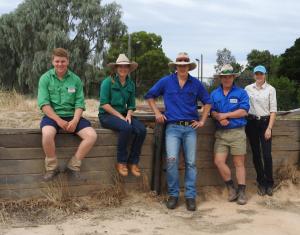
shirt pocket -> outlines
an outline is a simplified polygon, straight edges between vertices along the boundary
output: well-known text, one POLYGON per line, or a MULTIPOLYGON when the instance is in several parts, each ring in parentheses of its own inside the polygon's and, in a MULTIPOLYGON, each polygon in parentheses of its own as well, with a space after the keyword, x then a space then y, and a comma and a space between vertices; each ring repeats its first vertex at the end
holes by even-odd
POLYGON ((49 86, 48 88, 50 100, 51 103, 60 103, 60 88, 58 87, 53 86, 49 86))
POLYGON ((196 104, 197 102, 197 92, 195 91, 187 91, 183 93, 183 97, 182 97, 184 102, 191 105, 192 104, 196 104))
POLYGON ((178 96, 178 92, 175 90, 170 90, 166 91, 166 96, 167 100, 174 102, 176 102, 176 100, 178 96))
POLYGON ((124 104, 123 97, 119 88, 112 88, 111 91, 111 105, 114 106, 123 106, 124 104))
POLYGON ((75 85, 69 85, 64 87, 63 88, 63 92, 64 102, 66 103, 73 104, 71 105, 75 104, 76 93, 77 89, 75 85))
POLYGON ((229 111, 234 111, 238 109, 239 109, 240 101, 239 97, 233 96, 228 98, 229 110, 227 111, 231 112, 229 111))
POLYGON ((131 97, 135 94, 133 94, 134 92, 134 88, 132 86, 128 86, 126 89, 126 93, 125 90, 123 93, 125 100, 126 103, 128 103, 130 98, 131 97))

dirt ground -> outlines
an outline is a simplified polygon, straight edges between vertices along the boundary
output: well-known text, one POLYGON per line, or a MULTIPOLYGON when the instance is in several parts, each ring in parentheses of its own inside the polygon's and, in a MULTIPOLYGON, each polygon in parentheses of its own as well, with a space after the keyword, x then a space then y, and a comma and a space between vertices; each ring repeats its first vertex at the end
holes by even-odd
MULTIPOLYGON (((207 234, 244 235, 251 234, 277 235, 285 234, 296 235, 300 234, 300 186, 296 186, 291 183, 286 183, 275 193, 273 197, 266 196, 262 197, 257 195, 254 186, 249 187, 248 191, 249 203, 244 206, 240 206, 235 203, 226 202, 226 192, 223 188, 207 187, 202 189, 197 200, 198 208, 196 212, 189 212, 186 210, 183 198, 182 197, 178 208, 174 210, 167 210, 164 203, 163 197, 154 196, 148 193, 129 192, 120 206, 112 207, 97 207, 71 215, 65 216, 58 210, 52 214, 53 222, 43 222, 30 221, 32 214, 25 218, 0 224, 0 235, 19 235, 36 234, 51 235, 55 234, 62 235, 102 235, 106 234, 119 235, 141 234, 142 235, 179 235, 186 234, 190 235, 207 234)), ((45 218, 50 215, 46 211, 43 216, 45 218)), ((90 205, 90 201, 85 202, 90 205)))

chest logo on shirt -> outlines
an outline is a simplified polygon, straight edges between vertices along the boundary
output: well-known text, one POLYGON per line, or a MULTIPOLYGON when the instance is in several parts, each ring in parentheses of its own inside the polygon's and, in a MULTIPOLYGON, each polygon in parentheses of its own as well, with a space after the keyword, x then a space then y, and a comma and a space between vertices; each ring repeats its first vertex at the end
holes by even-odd
POLYGON ((238 99, 234 98, 232 98, 228 101, 230 101, 230 103, 234 104, 238 103, 238 99))
POLYGON ((76 90, 75 87, 68 87, 68 93, 75 93, 76 90))

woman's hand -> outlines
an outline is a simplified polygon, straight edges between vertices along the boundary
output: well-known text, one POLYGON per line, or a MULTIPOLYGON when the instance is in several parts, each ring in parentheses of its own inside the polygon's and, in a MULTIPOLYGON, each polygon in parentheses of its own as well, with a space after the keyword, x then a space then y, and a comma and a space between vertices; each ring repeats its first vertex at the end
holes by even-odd
POLYGON ((131 123, 132 115, 129 113, 128 113, 125 119, 127 123, 128 122, 130 125, 131 123))
POLYGON ((272 132, 270 128, 267 128, 265 132, 265 136, 264 134, 265 138, 265 140, 269 140, 271 138, 272 132))

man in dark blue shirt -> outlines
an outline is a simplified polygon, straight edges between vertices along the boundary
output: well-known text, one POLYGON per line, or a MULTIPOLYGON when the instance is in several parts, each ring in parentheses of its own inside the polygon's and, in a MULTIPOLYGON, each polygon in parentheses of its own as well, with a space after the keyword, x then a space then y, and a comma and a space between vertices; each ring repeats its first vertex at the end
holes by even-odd
POLYGON ((220 78, 221 85, 211 93, 212 106, 211 113, 212 117, 216 120, 216 125, 217 129, 215 134, 214 159, 216 165, 228 189, 228 200, 233 201, 237 200, 238 204, 243 205, 247 203, 245 192, 246 184, 245 186, 246 176, 245 166, 246 142, 245 126, 247 122, 245 118, 250 107, 249 104, 249 98, 245 90, 236 86, 233 79, 239 75, 234 72, 231 65, 224 65, 221 70, 220 74, 216 76, 220 78), (238 191, 235 187, 231 177, 231 172, 226 162, 229 151, 233 157, 233 161, 236 169, 236 174, 238 185, 238 191))
POLYGON ((178 167, 180 146, 182 142, 185 156, 185 196, 187 209, 192 211, 196 210, 196 204, 195 200, 196 194, 196 176, 197 172, 195 162, 196 156, 197 133, 196 128, 204 126, 206 120, 211 106, 210 96, 200 81, 190 75, 188 71, 195 69, 196 65, 194 62, 191 62, 187 53, 179 53, 175 62, 168 63, 172 69, 176 69, 176 72, 161 79, 153 86, 145 96, 150 106, 155 114, 156 121, 160 123, 167 122, 166 131, 167 173, 168 192, 169 196, 167 204, 168 209, 174 209, 177 205, 179 194, 179 180, 178 167), (161 113, 156 106, 155 97, 163 96, 165 108, 165 114, 161 113), (202 116, 200 120, 197 105, 199 99, 204 105, 202 116))

